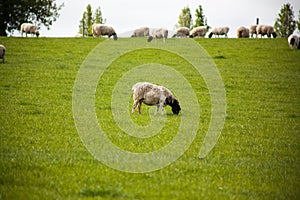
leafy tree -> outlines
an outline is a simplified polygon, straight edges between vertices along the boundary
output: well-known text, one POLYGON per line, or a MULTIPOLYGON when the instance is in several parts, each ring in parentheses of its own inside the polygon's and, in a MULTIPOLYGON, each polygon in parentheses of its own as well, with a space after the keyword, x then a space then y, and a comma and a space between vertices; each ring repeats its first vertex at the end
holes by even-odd
POLYGON ((279 13, 275 23, 274 26, 276 32, 282 37, 287 37, 294 32, 294 31, 296 27, 296 22, 294 19, 294 15, 293 8, 289 3, 285 3, 287 4, 284 4, 279 13))
POLYGON ((196 9, 195 13, 196 11, 195 15, 196 17, 194 27, 203 26, 207 26, 207 18, 206 20, 204 13, 203 15, 203 10, 201 5, 198 5, 200 6, 196 9))
POLYGON ((86 10, 83 14, 82 18, 80 22, 79 28, 80 28, 79 32, 82 33, 83 25, 84 23, 84 35, 92 36, 90 35, 92 35, 92 26, 93 22, 92 21, 92 9, 90 4, 88 4, 86 8, 86 10))
POLYGON ((192 26, 192 17, 191 12, 189 7, 187 6, 188 7, 184 7, 182 10, 181 14, 179 15, 179 19, 178 21, 179 27, 184 27, 191 28, 192 26))
POLYGON ((102 15, 102 14, 101 10, 100 5, 95 11, 93 19, 93 23, 98 24, 104 24, 106 21, 107 20, 103 18, 102 15))
POLYGON ((83 29, 83 22, 84 24, 84 35, 91 36, 92 36, 92 26, 94 23, 98 23, 103 24, 107 20, 102 17, 102 13, 100 7, 97 8, 93 16, 92 12, 92 8, 90 4, 88 4, 88 5, 85 12, 84 12, 81 20, 80 21, 79 29, 79 33, 82 33, 83 29))
POLYGON ((30 22, 36 24, 39 28, 39 26, 43 25, 49 29, 53 22, 57 20, 59 16, 59 12, 65 4, 58 5, 55 0, 38 0, 40 1, 34 0, 0 0, 0 36, 7 36, 8 33, 13 34, 14 30, 19 30, 22 23, 26 22, 30 22))

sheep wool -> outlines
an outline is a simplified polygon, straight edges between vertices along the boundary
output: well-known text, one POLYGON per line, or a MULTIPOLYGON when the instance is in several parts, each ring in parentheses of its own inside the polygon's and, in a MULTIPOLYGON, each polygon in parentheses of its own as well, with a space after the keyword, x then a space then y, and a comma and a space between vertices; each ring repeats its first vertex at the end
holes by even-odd
POLYGON ((118 39, 117 35, 115 31, 112 27, 100 24, 93 24, 92 28, 92 32, 94 37, 99 37, 107 35, 109 39, 112 35, 115 41, 116 40, 118 39))
POLYGON ((5 46, 4 45, 0 45, 0 60, 2 57, 2 63, 4 63, 4 58, 6 50, 5 46))
POLYGON ((156 40, 157 39, 163 39, 164 44, 165 43, 168 37, 168 30, 163 28, 159 29, 153 30, 152 34, 149 36, 148 37, 147 41, 150 42, 154 39, 156 40))
POLYGON ((141 27, 141 28, 134 30, 132 35, 130 36, 133 37, 142 37, 149 36, 149 28, 147 27, 141 27))
POLYGON ((24 23, 21 25, 20 32, 21 30, 21 35, 23 38, 23 33, 25 32, 27 38, 27 35, 28 33, 32 35, 34 35, 34 34, 38 37, 39 37, 39 33, 38 28, 36 25, 29 23, 24 23))
POLYGON ((298 36, 293 34, 291 34, 288 38, 288 44, 292 50, 294 48, 300 49, 300 41, 298 36))
POLYGON ((237 37, 240 38, 249 38, 249 29, 245 27, 241 26, 239 28, 238 26, 237 33, 237 37))
POLYGON ((207 34, 208 28, 207 26, 200 26, 198 27, 193 28, 191 32, 190 31, 190 36, 189 36, 190 38, 199 37, 205 37, 206 32, 207 34))

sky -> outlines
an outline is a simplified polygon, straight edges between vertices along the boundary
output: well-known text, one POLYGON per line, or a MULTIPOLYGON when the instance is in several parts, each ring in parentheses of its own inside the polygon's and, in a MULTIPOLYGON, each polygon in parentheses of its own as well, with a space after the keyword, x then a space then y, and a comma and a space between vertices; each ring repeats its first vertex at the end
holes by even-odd
POLYGON ((60 12, 60 17, 52 26, 50 30, 42 27, 40 31, 42 37, 73 37, 79 32, 79 23, 85 10, 87 5, 90 3, 94 12, 97 7, 101 6, 102 15, 106 20, 106 24, 112 26, 119 36, 126 32, 130 31, 143 26, 147 26, 151 28, 158 28, 162 27, 171 30, 175 30, 175 26, 182 9, 187 6, 191 9, 193 20, 195 20, 195 11, 200 4, 206 17, 208 25, 212 27, 223 26, 227 26, 230 28, 229 37, 236 37, 236 29, 240 26, 250 27, 250 25, 256 23, 256 18, 260 18, 260 24, 266 24, 273 25, 283 4, 288 3, 292 5, 296 20, 298 17, 298 13, 300 9, 300 0, 200 0, 182 0, 178 1, 174 0, 124 0, 126 1, 118 0, 55 0, 59 4, 64 3, 64 6, 60 12))

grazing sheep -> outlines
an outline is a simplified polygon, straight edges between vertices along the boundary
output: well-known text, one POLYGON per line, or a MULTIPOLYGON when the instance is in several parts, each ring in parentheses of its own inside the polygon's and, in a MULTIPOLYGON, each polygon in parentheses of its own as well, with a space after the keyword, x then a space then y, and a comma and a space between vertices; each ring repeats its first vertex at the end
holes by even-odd
POLYGON ((142 37, 149 36, 149 28, 147 27, 141 27, 141 28, 134 30, 133 35, 132 33, 131 37, 142 37))
POLYGON ((269 37, 267 38, 271 38, 271 34, 273 37, 274 38, 278 37, 277 36, 276 32, 274 30, 273 26, 265 25, 258 25, 256 29, 257 36, 258 35, 260 34, 262 38, 265 34, 266 35, 269 37))
POLYGON ((165 43, 168 36, 168 30, 161 28, 162 29, 153 30, 152 35, 148 36, 148 37, 147 41, 150 42, 154 39, 163 39, 163 40, 165 43))
POLYGON ((137 105, 139 114, 141 114, 141 104, 143 103, 150 106, 157 106, 156 113, 155 111, 156 114, 160 108, 161 110, 162 115, 164 111, 164 107, 168 105, 172 107, 172 113, 178 115, 181 109, 178 101, 173 95, 170 90, 162 86, 160 86, 150 83, 144 82, 140 82, 135 84, 132 88, 133 92, 133 99, 134 101, 132 109, 132 113, 134 113, 137 105))
POLYGON ((177 29, 175 34, 172 36, 173 38, 176 37, 188 37, 190 33, 190 32, 189 28, 185 27, 181 27, 177 29))
POLYGON ((206 32, 207 34, 208 28, 207 26, 200 26, 198 27, 193 28, 191 32, 190 31, 190 36, 189 36, 190 38, 199 37, 205 37, 206 32))
POLYGON ((249 29, 245 27, 241 26, 242 27, 238 27, 237 32, 237 37, 240 38, 249 38, 249 29))
POLYGON ((219 28, 214 28, 210 34, 209 33, 209 38, 211 38, 213 34, 214 35, 218 35, 219 38, 219 35, 225 35, 226 38, 227 36, 228 31, 229 33, 229 27, 217 27, 219 28))
POLYGON ((257 32, 256 31, 257 25, 251 25, 250 28, 250 34, 252 39, 254 34, 255 34, 257 39, 257 32))
POLYGON ((0 60, 2 57, 2 62, 4 65, 4 58, 6 50, 5 46, 4 45, 0 45, 0 60))
POLYGON ((24 31, 26 35, 26 38, 28 33, 32 35, 33 37, 34 33, 38 38, 39 36, 39 32, 37 26, 33 24, 29 23, 23 23, 21 26, 20 30, 21 32, 22 38, 23 36, 24 31))
POLYGON ((293 34, 291 34, 288 38, 288 43, 291 49, 296 48, 300 49, 300 41, 298 36, 293 34))
POLYGON ((118 39, 117 35, 115 31, 112 27, 100 24, 93 24, 92 28, 92 32, 94 37, 100 37, 106 35, 107 35, 109 39, 112 35, 113 37, 113 39, 116 40, 118 39))

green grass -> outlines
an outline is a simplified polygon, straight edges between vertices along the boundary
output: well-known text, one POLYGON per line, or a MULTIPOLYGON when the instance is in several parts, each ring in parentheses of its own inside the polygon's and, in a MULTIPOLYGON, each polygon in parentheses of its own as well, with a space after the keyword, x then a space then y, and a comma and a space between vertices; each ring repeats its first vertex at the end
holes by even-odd
MULTIPOLYGON (((210 118, 210 101, 207 88, 201 77, 195 75, 193 68, 179 69, 179 64, 186 65, 182 59, 157 50, 145 50, 127 54, 114 62, 104 74, 98 86, 96 96, 96 105, 99 122, 110 133, 109 137, 116 144, 125 149, 140 152, 159 148, 167 144, 172 138, 174 133, 168 133, 173 122, 181 119, 169 114, 171 110, 167 109, 167 122, 162 134, 148 140, 134 139, 119 131, 113 121, 110 110, 110 96, 100 95, 101 88, 110 95, 115 83, 121 75, 136 64, 150 62, 154 54, 159 56, 157 61, 173 67, 185 76, 195 90, 201 109, 200 127, 196 139, 185 154, 177 161, 166 168, 150 173, 135 174, 122 172, 109 168, 95 160, 82 143, 75 127, 72 110, 72 91, 78 70, 88 54, 102 40, 92 39, 0 38, 0 43, 5 45, 7 49, 6 61, 4 65, 0 64, 0 133, 1 137, 0 199, 103 199, 251 199, 298 199, 300 195, 300 83, 300 51, 290 50, 285 39, 195 39, 198 43, 204 47, 214 60, 223 79, 226 91, 227 115, 223 132, 212 152, 202 160, 197 158, 210 118)), ((133 115, 132 119, 137 123, 147 125, 149 118, 146 106, 142 106, 143 115, 133 115)))

